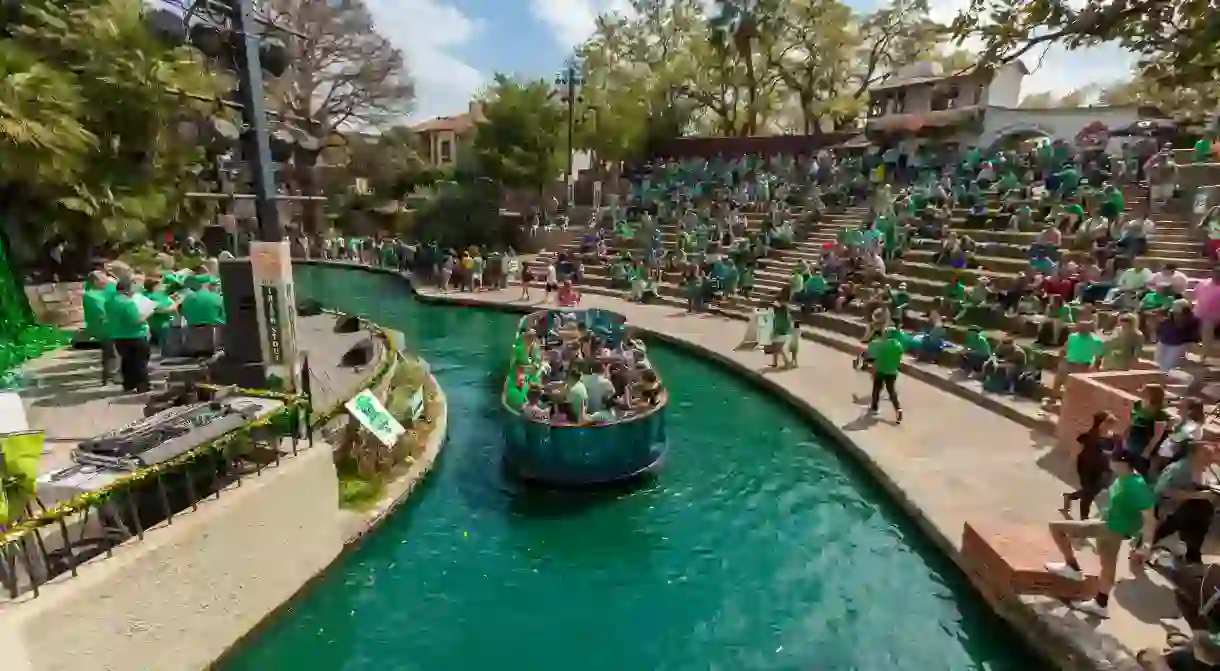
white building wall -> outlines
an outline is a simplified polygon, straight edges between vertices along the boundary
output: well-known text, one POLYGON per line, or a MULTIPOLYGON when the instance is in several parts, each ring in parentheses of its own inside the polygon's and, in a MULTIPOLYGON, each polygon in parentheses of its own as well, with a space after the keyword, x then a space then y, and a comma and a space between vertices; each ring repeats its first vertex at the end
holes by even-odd
POLYGON ((999 68, 994 74, 992 80, 988 86, 982 104, 990 106, 1007 107, 1017 107, 1020 97, 1022 80, 1025 76, 1020 65, 1016 63, 1010 63, 999 68))
POLYGON ((985 114, 983 131, 978 140, 980 146, 988 146, 1009 135, 1024 134, 1042 134, 1052 139, 1074 142, 1076 135, 1087 126, 1097 120, 1111 128, 1126 126, 1138 120, 1139 115, 1137 107, 1097 107, 1038 109, 1027 109, 1011 107, 988 107, 985 114))

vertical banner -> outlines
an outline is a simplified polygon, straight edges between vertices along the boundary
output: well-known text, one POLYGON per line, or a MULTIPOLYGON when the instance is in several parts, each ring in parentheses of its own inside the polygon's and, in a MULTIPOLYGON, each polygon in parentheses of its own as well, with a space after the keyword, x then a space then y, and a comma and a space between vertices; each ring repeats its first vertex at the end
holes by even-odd
POLYGON ((282 379, 289 392, 299 389, 298 371, 296 363, 295 314, 295 295, 290 256, 290 243, 286 240, 275 242, 256 241, 251 243, 250 254, 254 283, 255 299, 263 362, 267 366, 269 375, 274 375, 282 379))
POLYGON ((603 186, 601 181, 598 180, 593 183, 593 208, 596 210, 601 207, 602 201, 603 186))

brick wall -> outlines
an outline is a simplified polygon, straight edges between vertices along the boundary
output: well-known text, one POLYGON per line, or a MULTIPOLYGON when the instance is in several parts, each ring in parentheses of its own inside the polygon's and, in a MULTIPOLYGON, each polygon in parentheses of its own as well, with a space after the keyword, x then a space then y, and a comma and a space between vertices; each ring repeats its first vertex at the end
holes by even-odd
POLYGON ((1133 370, 1077 374, 1071 375, 1065 385, 1056 434, 1058 448, 1069 454, 1074 454, 1077 448, 1077 437, 1091 426, 1093 414, 1100 411, 1107 411, 1115 415, 1121 428, 1125 428, 1134 404, 1138 399, 1138 393, 1145 384, 1165 382, 1163 374, 1156 370, 1133 370))
POLYGON ((694 137, 674 138, 657 144, 653 155, 676 158, 695 157, 711 158, 718 155, 732 157, 750 154, 768 155, 783 154, 808 154, 822 148, 837 145, 856 134, 852 133, 829 133, 818 135, 786 135, 743 137, 694 137))
POLYGON ((39 323, 64 327, 79 326, 83 321, 82 298, 85 286, 80 282, 63 282, 52 284, 29 285, 25 289, 26 295, 35 318, 39 323))

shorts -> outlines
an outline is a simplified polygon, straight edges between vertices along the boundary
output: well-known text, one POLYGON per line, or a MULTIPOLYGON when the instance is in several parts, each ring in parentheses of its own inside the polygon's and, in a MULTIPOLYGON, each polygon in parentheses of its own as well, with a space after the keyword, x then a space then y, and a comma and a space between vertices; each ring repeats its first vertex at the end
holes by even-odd
POLYGON ((1088 519, 1086 520, 1057 520, 1050 522, 1050 530, 1058 532, 1074 540, 1094 540, 1097 554, 1103 565, 1116 559, 1124 541, 1128 539, 1110 529, 1103 519, 1088 519))
POLYGON ((1150 188, 1152 201, 1163 202, 1170 200, 1173 196, 1175 191, 1175 185, 1171 182, 1154 183, 1150 188))

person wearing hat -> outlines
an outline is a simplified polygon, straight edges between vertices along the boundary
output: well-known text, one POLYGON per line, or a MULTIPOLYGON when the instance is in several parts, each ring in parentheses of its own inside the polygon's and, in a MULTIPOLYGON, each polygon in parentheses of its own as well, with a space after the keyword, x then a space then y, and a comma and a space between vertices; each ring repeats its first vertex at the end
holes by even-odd
POLYGON ((118 281, 115 294, 106 305, 106 320, 107 330, 118 355, 121 380, 124 391, 141 393, 149 390, 148 365, 150 354, 150 330, 147 321, 151 313, 143 311, 133 298, 135 287, 130 278, 118 281))
MULTIPOLYGON (((1082 520, 1057 520, 1048 524, 1052 539, 1065 561, 1046 563, 1046 569, 1051 573, 1067 579, 1081 581, 1085 578, 1073 547, 1073 540, 1093 540, 1100 564, 1097 595, 1091 600, 1074 604, 1075 609, 1102 618, 1107 618, 1109 597, 1116 581, 1118 557, 1124 542, 1153 538, 1157 525, 1154 513, 1155 498, 1151 488, 1133 467, 1131 454, 1124 450, 1115 450, 1110 455, 1110 469, 1115 476, 1108 490, 1108 502, 1101 517, 1082 520)), ((1142 561, 1146 556, 1146 550, 1133 549, 1131 559, 1142 561)))
POLYGON ((183 298, 179 307, 179 311, 189 327, 202 326, 220 326, 225 324, 226 317, 223 297, 213 289, 218 283, 213 278, 195 275, 186 279, 186 288, 191 291, 183 298))

